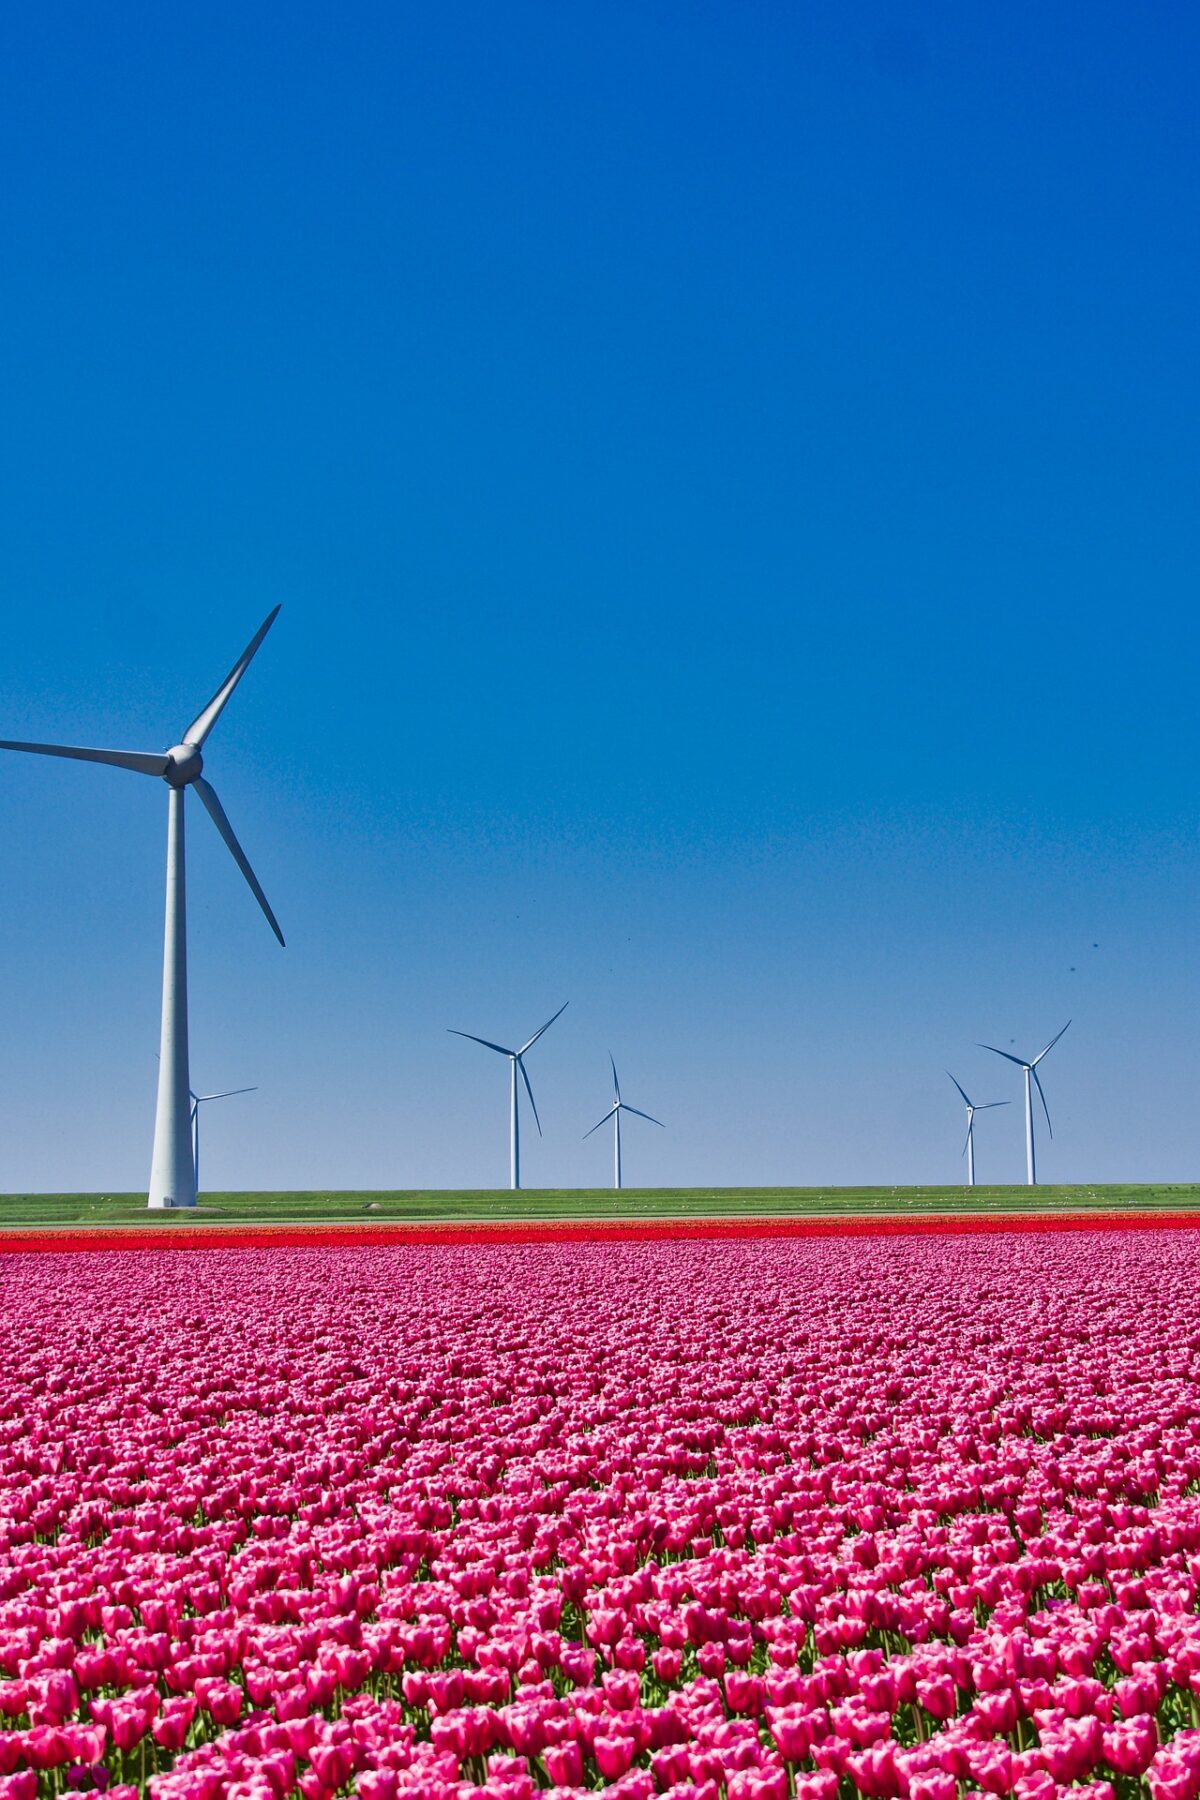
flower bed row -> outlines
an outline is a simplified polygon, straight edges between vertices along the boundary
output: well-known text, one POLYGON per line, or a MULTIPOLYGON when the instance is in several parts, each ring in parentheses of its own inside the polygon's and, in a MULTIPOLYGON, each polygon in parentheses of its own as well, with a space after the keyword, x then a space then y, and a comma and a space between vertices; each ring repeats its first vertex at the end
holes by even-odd
POLYGON ((96 1252, 103 1250, 217 1249, 481 1245, 603 1242, 646 1243, 774 1238, 991 1236, 998 1233, 1049 1234, 1104 1231, 1200 1230, 1200 1212, 1063 1212, 1035 1214, 968 1213, 916 1216, 737 1217, 670 1220, 595 1219, 441 1224, 250 1225, 206 1226, 173 1220, 148 1227, 0 1228, 0 1254, 96 1252))

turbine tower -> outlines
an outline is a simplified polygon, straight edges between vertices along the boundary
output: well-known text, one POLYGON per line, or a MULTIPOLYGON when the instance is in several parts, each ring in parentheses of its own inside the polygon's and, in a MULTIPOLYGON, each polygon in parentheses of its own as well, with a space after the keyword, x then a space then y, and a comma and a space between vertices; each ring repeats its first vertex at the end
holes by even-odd
POLYGON ((162 779, 168 786, 168 818, 163 992, 157 1104, 148 1204, 152 1210, 195 1206, 196 1181, 191 1128, 187 1009, 184 799, 187 788, 194 788, 252 891, 281 945, 285 943, 280 928, 215 792, 203 775, 203 746, 281 608, 274 607, 215 694, 185 732, 180 742, 165 752, 140 752, 0 740, 0 748, 106 764, 162 779))
POLYGON ((1026 1133, 1027 1173, 1027 1185, 1036 1185, 1036 1167, 1032 1099, 1032 1086, 1036 1085, 1043 1108, 1049 1133, 1053 1136, 1052 1127, 1045 1097, 1037 1071, 1037 1067, 1069 1027, 1071 1019, 1066 1024, 1033 1060, 1027 1061, 991 1045, 979 1045, 1016 1064, 1024 1073, 1024 1098, 1026 1133))
POLYGON ((615 1062, 610 1051, 614 1090, 614 1097, 609 1110, 602 1119, 584 1135, 585 1139, 603 1126, 611 1116, 614 1128, 614 1189, 620 1190, 622 1185, 621 1134, 621 1112, 626 1111, 664 1128, 662 1122, 624 1102, 621 1097, 615 1062))
POLYGON ((964 1150, 967 1160, 967 1186, 973 1188, 975 1184, 975 1177, 973 1135, 973 1121, 975 1113, 980 1110, 987 1110, 1006 1105, 1011 1102, 984 1103, 977 1105, 971 1101, 957 1080, 950 1072, 946 1072, 965 1103, 967 1118, 967 1132, 964 1150))
POLYGON ((523 1058, 528 1051, 557 1019, 566 1008, 567 1002, 529 1039, 517 1049, 511 1049, 453 1028, 448 1028, 450 1034, 462 1036, 510 1059, 510 1188, 515 1191, 520 1187, 519 1142, 518 1069, 524 1082, 539 1134, 541 1135, 540 1121, 523 1058))
POLYGON ((199 1109, 202 1104, 258 1090, 255 1086, 238 1090, 228 1090, 216 1093, 198 1095, 190 1091, 192 1104, 191 1113, 194 1177, 197 1196, 199 1192, 200 1143, 199 1109))

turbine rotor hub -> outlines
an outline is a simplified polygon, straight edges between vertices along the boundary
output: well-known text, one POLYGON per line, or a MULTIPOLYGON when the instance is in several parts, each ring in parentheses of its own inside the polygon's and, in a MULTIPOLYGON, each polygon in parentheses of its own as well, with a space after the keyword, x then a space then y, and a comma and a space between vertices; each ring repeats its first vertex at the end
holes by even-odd
POLYGON ((203 766, 203 759, 200 749, 195 745, 181 743, 167 751, 168 765, 162 778, 173 788, 181 789, 192 783, 200 776, 203 766))

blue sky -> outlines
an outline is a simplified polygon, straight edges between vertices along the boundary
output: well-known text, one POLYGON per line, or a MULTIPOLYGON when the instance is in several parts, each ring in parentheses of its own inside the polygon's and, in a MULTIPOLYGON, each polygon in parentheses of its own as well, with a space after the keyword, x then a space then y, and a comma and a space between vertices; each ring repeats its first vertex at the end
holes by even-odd
MULTIPOLYGON (((526 1153, 529 1185, 601 1183, 608 1049, 630 1097, 671 1128, 629 1127, 626 1178, 653 1184, 953 1180, 961 1173, 959 1109, 944 1068, 986 1099, 1018 1096, 1017 1082, 975 1040, 1036 1047, 1074 1016, 1045 1073, 1057 1134, 1041 1158, 1046 1179, 1185 1179, 1197 1173, 1196 593, 1200 279, 1196 12, 1177 5, 631 5, 15 7, 0 27, 3 410, 0 414, 0 735, 160 748, 178 735, 275 601, 282 615, 210 744, 209 771, 289 937, 281 952, 199 808, 189 814, 193 1074, 205 1086, 260 1086, 207 1119, 205 1181, 212 1186, 487 1186, 505 1179, 505 1068, 445 1027, 511 1041, 572 1004, 529 1061, 547 1136, 526 1153)), ((0 1190, 139 1188, 148 1174, 159 995, 165 792, 122 772, 9 757, 0 760, 0 1190)), ((980 1121, 980 1178, 1021 1176, 1018 1107, 980 1121)))

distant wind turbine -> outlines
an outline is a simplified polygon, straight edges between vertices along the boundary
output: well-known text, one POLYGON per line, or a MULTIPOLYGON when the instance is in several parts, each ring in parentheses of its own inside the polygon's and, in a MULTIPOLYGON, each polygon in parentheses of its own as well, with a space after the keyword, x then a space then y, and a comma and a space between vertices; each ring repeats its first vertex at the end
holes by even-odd
POLYGON ((615 1062, 610 1052, 614 1089, 614 1097, 609 1110, 599 1122, 583 1135, 585 1139, 603 1126, 611 1117, 614 1128, 614 1189, 620 1190, 622 1185, 621 1134, 621 1112, 629 1112, 665 1129, 662 1122, 624 1102, 621 1096, 615 1062))
POLYGON ((184 799, 187 787, 193 787, 242 873, 281 945, 284 941, 280 928, 212 786, 203 777, 203 746, 281 608, 274 607, 215 694, 184 733, 181 741, 165 752, 143 752, 0 740, 0 748, 105 764, 163 779, 169 790, 163 990, 157 1104, 148 1204, 151 1209, 194 1207, 196 1198, 190 1107, 187 1006, 184 799))
POLYGON ((1036 1057, 1029 1061, 1022 1059, 994 1046, 979 1045, 1013 1062, 1024 1071, 1024 1093, 1027 1163, 1027 1185, 1036 1185, 1036 1171, 1032 1095, 1032 1085, 1036 1085, 1043 1108, 1049 1133, 1053 1136, 1052 1127, 1045 1097, 1037 1071, 1037 1066, 1060 1039, 1072 1021, 1068 1020, 1067 1024, 1057 1033, 1036 1057))
POLYGON ((964 1150, 967 1160, 967 1185, 973 1188, 975 1184, 975 1177, 973 1135, 973 1121, 975 1113, 980 1110, 987 1110, 1006 1105, 1011 1102, 984 1103, 977 1105, 971 1101, 955 1077, 946 1070, 949 1077, 965 1103, 967 1118, 967 1131, 964 1150))
POLYGON ((520 1187, 519 1140, 518 1069, 524 1082, 539 1134, 542 1135, 536 1105, 523 1059, 526 1053, 561 1015, 569 1002, 563 1005, 534 1035, 517 1049, 511 1049, 454 1028, 448 1028, 450 1034, 462 1036, 510 1059, 510 1188, 515 1191, 520 1187))
POLYGON ((199 1192, 200 1152, 200 1136, 199 1113, 200 1106, 209 1102, 257 1091, 256 1086, 238 1090, 228 1090, 216 1093, 198 1095, 193 1091, 189 1090, 192 1103, 191 1116, 193 1147, 193 1161, 196 1191, 199 1192))

